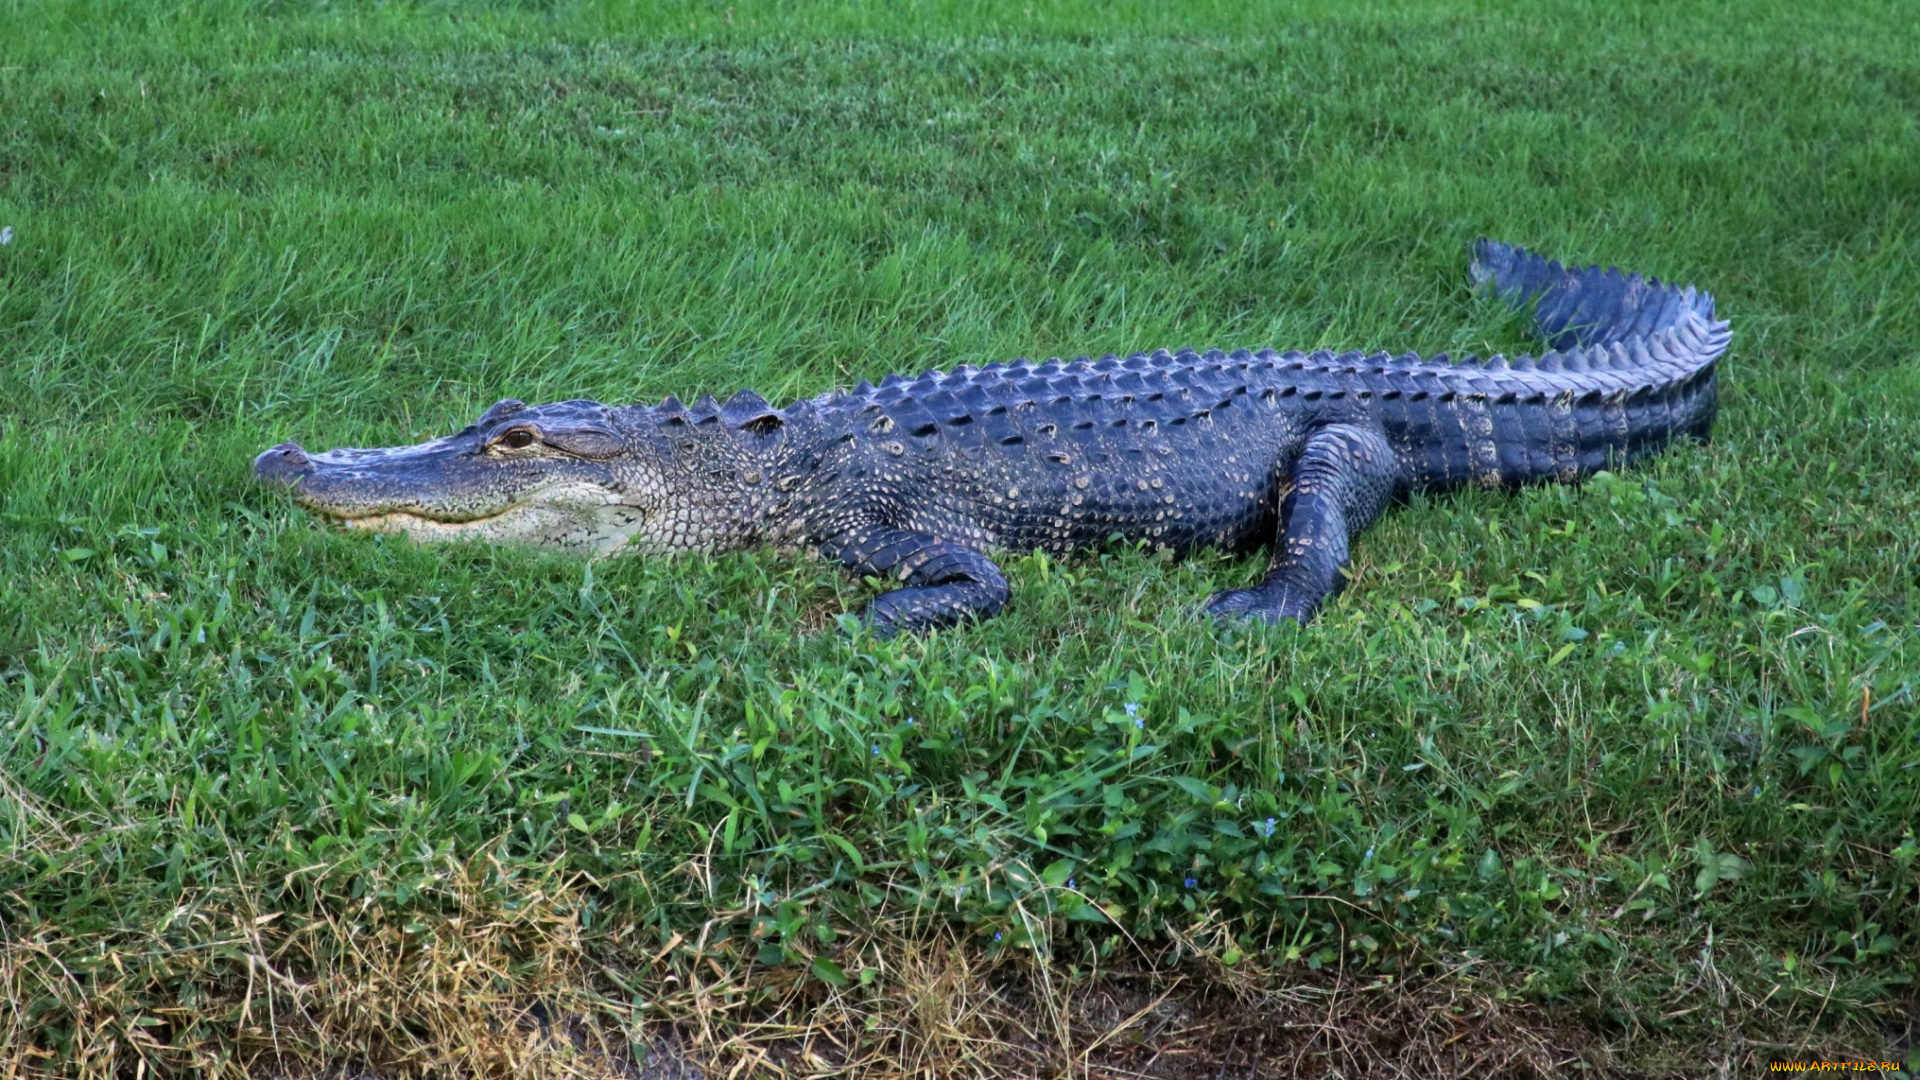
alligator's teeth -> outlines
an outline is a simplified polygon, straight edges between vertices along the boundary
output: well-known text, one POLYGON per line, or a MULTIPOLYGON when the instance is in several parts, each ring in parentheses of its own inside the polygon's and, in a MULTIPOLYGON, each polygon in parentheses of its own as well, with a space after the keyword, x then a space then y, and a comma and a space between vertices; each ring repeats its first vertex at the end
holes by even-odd
POLYGON ((400 532, 412 529, 456 530, 484 525, 501 519, 519 507, 510 507, 509 509, 493 515, 458 521, 444 521, 424 516, 398 511, 380 514, 338 519, 343 526, 356 529, 385 532, 400 532))

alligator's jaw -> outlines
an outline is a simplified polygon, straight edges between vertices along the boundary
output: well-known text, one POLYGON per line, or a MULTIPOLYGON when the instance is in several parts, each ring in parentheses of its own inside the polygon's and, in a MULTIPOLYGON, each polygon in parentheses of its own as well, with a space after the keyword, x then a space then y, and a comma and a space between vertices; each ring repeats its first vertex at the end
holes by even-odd
POLYGON ((490 539, 504 532, 518 532, 516 518, 524 516, 532 508, 514 507, 500 513, 466 520, 445 521, 401 511, 351 516, 330 515, 323 509, 313 508, 344 527, 375 532, 407 534, 417 539, 447 540, 490 539))
POLYGON ((596 556, 611 555, 623 549, 642 526, 641 515, 603 495, 608 500, 597 506, 584 506, 569 502, 561 507, 519 504, 493 515, 458 521, 443 521, 403 511, 347 516, 329 512, 323 507, 310 507, 347 528, 382 533, 404 535, 418 543, 465 541, 551 548, 596 556))

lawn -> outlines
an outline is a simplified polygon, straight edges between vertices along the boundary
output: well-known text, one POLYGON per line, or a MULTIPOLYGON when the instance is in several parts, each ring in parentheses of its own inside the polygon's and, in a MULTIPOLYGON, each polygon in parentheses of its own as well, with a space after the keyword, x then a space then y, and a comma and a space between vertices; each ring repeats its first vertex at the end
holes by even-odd
POLYGON ((1905 3, 1460 3, 1302 6, 901 2, 585 4, 11 3, 0 7, 0 444, 0 994, 0 1074, 297 1076, 318 1069, 608 1074, 612 1060, 687 1055, 707 1070, 993 1075, 1554 1074, 1747 1075, 1773 1060, 1907 1060, 1920 1049, 1920 641, 1920 22, 1905 3), (269 444, 384 445, 453 431, 497 398, 647 400, 752 387, 777 400, 952 363, 1199 345, 1494 351, 1528 348, 1520 323, 1465 288, 1465 246, 1481 235, 1702 285, 1734 324, 1715 441, 1585 485, 1414 499, 1357 544, 1354 584, 1308 629, 1210 626, 1198 600, 1260 573, 1258 557, 1173 561, 1120 545, 1075 561, 1009 557, 1005 616, 922 638, 875 642, 841 619, 880 587, 774 553, 594 563, 491 547, 433 548, 331 529, 248 479, 249 460, 269 444))

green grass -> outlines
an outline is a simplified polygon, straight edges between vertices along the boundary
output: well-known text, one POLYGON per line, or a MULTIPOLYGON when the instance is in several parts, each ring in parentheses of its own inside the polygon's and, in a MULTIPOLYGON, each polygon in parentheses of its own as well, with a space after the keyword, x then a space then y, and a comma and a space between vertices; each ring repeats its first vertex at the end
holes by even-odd
POLYGON ((1596 1033, 1622 1069, 1681 1073, 1822 1049, 1903 1058, 1920 962, 1920 643, 1920 236, 1920 30, 1903 4, 1434 4, 1277 11, 1242 5, 932 4, 413 5, 262 3, 0 5, 0 368, 0 976, 19 1009, 0 1021, 0 1062, 33 1069, 242 1068, 264 1051, 381 1062, 441 1021, 402 1018, 400 969, 497 928, 488 992, 509 1003, 569 986, 580 1009, 640 1022, 672 1015, 693 972, 812 993, 887 986, 885 942, 948 929, 979 962, 1037 951, 1067 980, 1135 957, 1245 979, 1454 971, 1596 1033), (637 400, 753 387, 775 398, 951 363, 1197 344, 1514 350, 1516 323, 1465 293, 1464 245, 1479 234, 1701 284, 1735 323, 1715 444, 1579 487, 1415 500, 1359 543, 1354 586, 1306 632, 1214 628, 1193 615, 1201 596, 1256 575, 1258 560, 1168 561, 1120 548, 1075 562, 1011 559, 1005 617, 922 639, 877 644, 834 625, 873 588, 773 554, 589 564, 504 550, 428 548, 329 530, 247 480, 251 455, 286 437, 313 447, 386 444, 453 430, 495 398, 637 400))

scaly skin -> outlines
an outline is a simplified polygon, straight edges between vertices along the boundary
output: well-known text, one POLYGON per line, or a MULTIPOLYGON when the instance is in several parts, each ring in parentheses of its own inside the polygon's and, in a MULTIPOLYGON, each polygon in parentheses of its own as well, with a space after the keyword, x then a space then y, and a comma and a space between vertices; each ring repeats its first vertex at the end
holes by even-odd
POLYGON ((1508 487, 1539 480, 1569 481, 1656 453, 1675 437, 1707 438, 1715 413, 1715 367, 1730 338, 1708 295, 1598 268, 1575 270, 1488 240, 1475 246, 1474 281, 1535 312, 1552 351, 1535 358, 1458 363, 1379 353, 1169 352, 1036 364, 1024 361, 889 379, 775 409, 749 391, 727 401, 616 408, 581 400, 536 407, 504 400, 459 434, 408 447, 309 454, 291 442, 267 450, 254 463, 257 477, 289 488, 299 503, 357 527, 403 532, 421 540, 493 539, 604 554, 727 550, 760 545, 817 550, 853 571, 899 581, 867 609, 874 631, 921 630, 999 613, 1009 590, 989 551, 1079 551, 1117 537, 1181 551, 1275 545, 1272 567, 1260 585, 1217 593, 1206 606, 1214 615, 1304 622, 1343 585, 1350 543, 1396 496, 1473 484, 1508 487))

